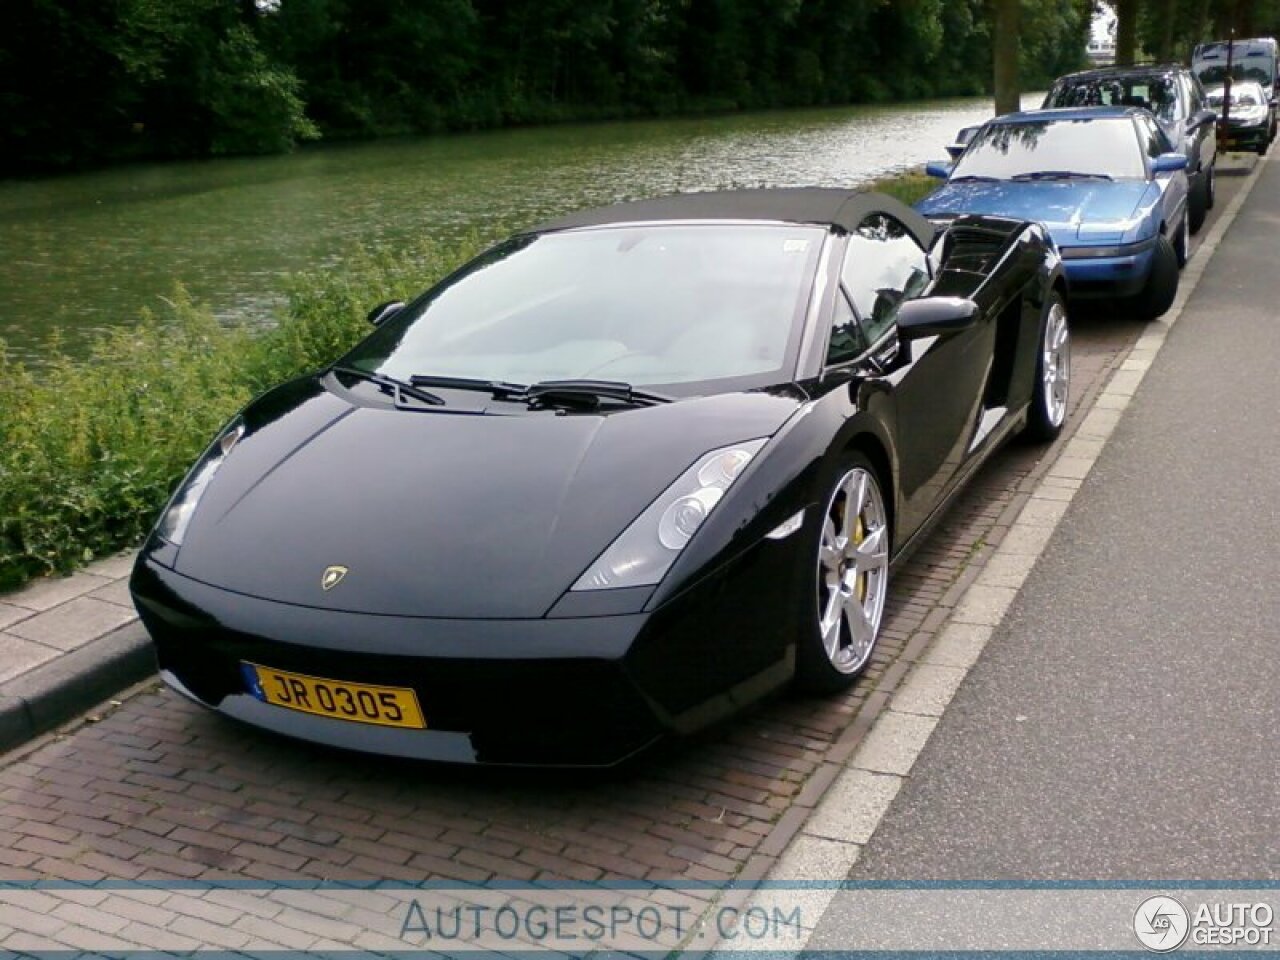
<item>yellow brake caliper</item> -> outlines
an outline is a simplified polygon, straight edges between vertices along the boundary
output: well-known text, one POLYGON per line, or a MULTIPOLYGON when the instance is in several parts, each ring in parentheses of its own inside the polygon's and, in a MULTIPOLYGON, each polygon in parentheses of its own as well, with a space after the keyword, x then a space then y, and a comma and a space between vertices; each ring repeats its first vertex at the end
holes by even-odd
MULTIPOLYGON (((858 573, 857 582, 858 597, 860 602, 865 602, 868 585, 868 577, 866 573, 858 573)), ((857 518, 854 533, 854 541, 855 547, 861 545, 865 538, 865 529, 863 519, 860 514, 857 518)))

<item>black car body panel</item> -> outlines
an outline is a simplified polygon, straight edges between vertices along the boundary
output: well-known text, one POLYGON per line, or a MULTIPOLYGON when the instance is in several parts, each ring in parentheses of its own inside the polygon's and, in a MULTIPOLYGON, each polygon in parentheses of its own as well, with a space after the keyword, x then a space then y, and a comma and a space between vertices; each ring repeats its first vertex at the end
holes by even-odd
POLYGON ((760 393, 720 395, 602 415, 542 416, 476 416, 355 406, 314 379, 268 395, 245 415, 250 430, 203 500, 174 568, 182 575, 244 594, 338 610, 399 616, 521 618, 544 616, 566 589, 566 571, 583 572, 607 542, 623 530, 675 476, 707 451, 734 442, 772 435, 799 406, 797 399, 760 393), (317 594, 316 585, 325 566, 339 563, 350 568, 342 589, 317 594), (284 511, 292 517, 288 528, 268 538, 260 535, 284 511), (287 404, 288 427, 274 428, 267 414, 287 404), (472 501, 507 506, 480 512, 458 508, 472 501), (477 591, 475 585, 487 581, 503 584, 502 590, 477 591), (388 549, 395 550, 396 563, 385 562, 388 549), (316 558, 311 565, 297 563, 299 557, 316 558), (450 543, 446 554, 433 545, 450 543))
POLYGON ((782 190, 703 195, 598 210, 541 229, 572 232, 693 217, 699 222, 820 224, 826 239, 812 276, 791 365, 773 384, 701 394, 696 386, 666 405, 550 409, 479 391, 438 390, 448 403, 411 410, 326 372, 277 387, 242 411, 243 434, 203 493, 180 548, 153 532, 135 567, 130 587, 168 683, 198 702, 260 727, 345 748, 453 762, 568 765, 614 764, 667 733, 686 733, 722 719, 787 683, 796 666, 796 611, 805 609, 821 500, 841 454, 857 448, 875 463, 891 496, 893 560, 906 556, 963 482, 1024 420, 1032 397, 1042 310, 1050 290, 1064 290, 1059 257, 1041 226, 994 218, 960 218, 940 236, 917 214, 889 198, 831 190, 782 190), (977 320, 955 334, 901 338, 893 330, 848 361, 829 363, 831 326, 850 229, 870 216, 890 216, 933 262, 926 296, 970 298, 977 306, 977 320), (710 450, 753 440, 765 441, 657 583, 612 589, 575 589, 581 575, 675 479, 710 450), (302 713, 262 701, 245 672, 256 666, 308 676, 414 690, 427 728, 397 729, 302 713), (332 590, 327 570, 343 568, 332 590))

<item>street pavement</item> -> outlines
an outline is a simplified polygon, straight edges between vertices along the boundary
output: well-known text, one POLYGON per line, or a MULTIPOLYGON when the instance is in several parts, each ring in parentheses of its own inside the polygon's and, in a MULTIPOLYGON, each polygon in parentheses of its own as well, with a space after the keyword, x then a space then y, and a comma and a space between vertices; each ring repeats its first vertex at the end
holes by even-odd
MULTIPOLYGON (((1274 880, 1280 868, 1280 769, 1275 760, 1274 732, 1280 725, 1280 608, 1274 585, 1280 575, 1280 379, 1274 250, 1280 219, 1280 167, 1267 167, 1037 564, 934 732, 850 875, 850 880, 1274 880)), ((808 944, 812 950, 835 945, 851 921, 849 902, 835 902, 808 944)))
MULTIPOLYGON (((914 665, 920 659, 1091 405, 1144 327, 1106 314, 1074 317, 1072 414, 1063 437, 1050 449, 1012 445, 987 465, 894 582, 881 645, 866 678, 846 695, 814 700, 783 696, 717 730, 655 751, 631 766, 607 775, 531 775, 457 770, 349 755, 283 740, 211 716, 149 681, 95 707, 83 718, 0 759, 0 880, 342 879, 445 880, 752 880, 771 873, 914 665)), ((89 601, 95 615, 121 600, 123 557, 96 571, 0 598, 0 642, 41 659, 10 677, 0 674, 0 714, 8 701, 31 712, 19 686, 75 655, 86 661, 96 649, 128 640, 136 625, 113 609, 94 627, 80 615, 89 601)), ((1146 525, 1144 534, 1175 533, 1188 556, 1214 529, 1215 515, 1199 510, 1146 525)), ((66 916, 39 931, 49 942, 72 946, 83 941, 85 919, 66 916)), ((1056 632, 1075 621, 1110 635, 1106 621, 1083 604, 1053 623, 1056 632)), ((30 946, 30 932, 0 925, 0 948, 30 946)), ((188 916, 155 921, 176 938, 199 928, 188 916)), ((960 790, 955 834, 967 834, 974 815, 960 790)), ((281 946, 306 948, 325 936, 280 932, 281 946)), ((150 946, 159 936, 145 924, 122 940, 150 946)), ((1206 632, 1200 646, 1217 662, 1221 640, 1206 632)), ((1239 184, 1223 177, 1217 216, 1239 184)), ((1201 676, 1189 666, 1180 685, 1199 692, 1201 676)), ((958 704, 971 702, 982 673, 964 687, 958 704)), ((1195 593, 1211 598, 1226 574, 1195 593)), ((1117 539, 1098 536, 1102 549, 1119 550, 1117 539)), ((1158 475, 1144 468, 1135 473, 1155 487, 1158 475)), ((988 752, 1002 740, 982 730, 988 752)), ((1009 772, 1002 763, 997 782, 1007 789, 1009 772)), ((1233 369, 1223 378, 1235 388, 1242 386, 1233 369)), ((959 862, 937 854, 936 869, 959 862)), ((1075 692, 1064 688, 1053 695, 1071 702, 1075 692)), ((1162 762, 1174 767, 1178 742, 1162 762)), ((1225 260, 1238 257, 1234 234, 1225 260)), ((1216 383, 1201 369, 1202 390, 1216 383)), ((1110 688, 1101 671, 1090 683, 1110 688)), ((1036 784, 1045 772, 1031 764, 1036 784)), ((915 865, 906 875, 930 875, 915 865)))

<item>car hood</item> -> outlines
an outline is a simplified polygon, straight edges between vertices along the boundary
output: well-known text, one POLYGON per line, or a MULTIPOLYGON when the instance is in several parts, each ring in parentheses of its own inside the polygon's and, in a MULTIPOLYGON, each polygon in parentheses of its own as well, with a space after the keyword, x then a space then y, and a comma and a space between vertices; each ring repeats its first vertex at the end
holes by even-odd
POLYGON ((1135 218, 1158 197, 1158 188, 1145 180, 1053 180, 1044 181, 985 183, 979 182, 949 183, 919 203, 916 208, 929 217, 965 214, 990 214, 1044 223, 1059 247, 1101 242, 1120 242, 1135 218))
POLYGON ((452 618, 527 618, 542 616, 625 527, 692 462, 715 447, 772 435, 800 405, 796 398, 764 393, 726 394, 600 415, 533 413, 483 415, 356 406, 316 384, 271 393, 244 412, 249 430, 209 483, 174 564, 179 573, 228 590, 287 603, 375 614, 452 618), (327 591, 321 579, 330 566, 346 567, 346 577, 327 591))

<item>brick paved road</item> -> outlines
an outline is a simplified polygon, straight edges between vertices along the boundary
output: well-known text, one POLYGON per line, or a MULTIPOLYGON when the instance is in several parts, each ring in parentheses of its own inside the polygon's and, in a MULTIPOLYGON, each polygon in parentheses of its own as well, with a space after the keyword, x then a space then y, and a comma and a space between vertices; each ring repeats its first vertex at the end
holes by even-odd
MULTIPOLYGON (((824 791, 1018 511, 1056 450, 1012 445, 991 461, 894 583, 881 646, 867 677, 846 695, 825 700, 783 696, 713 732, 659 749, 624 770, 603 775, 529 774, 437 768, 343 754, 285 741, 216 717, 151 684, 87 722, 0 761, 0 879, 282 878, 448 880, 756 879, 767 872, 824 791)), ((1073 414, 1065 441, 1098 388, 1141 330, 1141 325, 1104 316, 1075 317, 1073 414)), ((79 925, 70 919, 48 935, 70 942, 79 925)), ((1226 200, 1234 184, 1222 178, 1219 199, 1226 200)))

